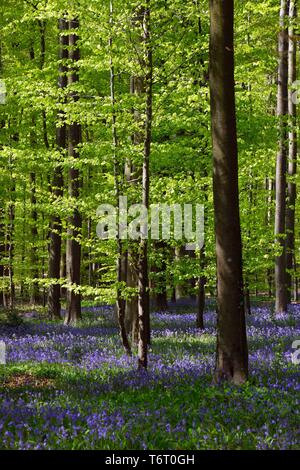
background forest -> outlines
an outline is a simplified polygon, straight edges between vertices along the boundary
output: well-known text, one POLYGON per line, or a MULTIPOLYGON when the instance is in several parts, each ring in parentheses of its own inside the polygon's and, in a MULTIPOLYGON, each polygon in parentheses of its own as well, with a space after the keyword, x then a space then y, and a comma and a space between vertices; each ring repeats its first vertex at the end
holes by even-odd
MULTIPOLYGON (((214 163, 212 143, 210 74, 217 73, 210 56, 210 6, 208 0, 92 0, 8 0, 0 4, 0 277, 1 338, 5 339, 10 366, 1 371, 5 386, 2 415, 16 411, 10 422, 4 420, 2 448, 175 448, 179 439, 183 448, 297 448, 297 418, 279 411, 282 392, 288 411, 296 407, 297 380, 298 367, 287 363, 292 342, 299 333, 299 203, 295 197, 300 174, 296 172, 299 88, 299 52, 300 30, 295 1, 273 0, 234 1, 235 98, 237 127, 239 206, 242 243, 243 303, 248 325, 250 363, 253 378, 242 389, 209 387, 211 369, 214 365, 216 306, 222 318, 222 300, 218 300, 214 200, 219 189, 213 186, 214 163), (185 251, 186 240, 123 241, 119 239, 102 240, 97 236, 98 208, 102 203, 118 206, 119 195, 128 197, 128 204, 202 204, 204 208, 205 242, 201 249, 185 251), (142 401, 151 415, 145 433, 140 436, 141 422, 124 419, 125 408, 144 417, 142 401), (150 365, 149 377, 137 375, 131 355, 138 343, 139 366, 147 369, 147 351, 150 365), (105 397, 109 417, 96 413, 99 394, 105 397), (165 390, 157 406, 148 395, 154 386, 165 390), (202 416, 196 408, 195 383, 203 393, 202 416), (226 401, 226 394, 232 395, 241 406, 240 416, 226 401), (37 399, 38 423, 26 404, 37 399), (204 409, 212 409, 218 401, 217 417, 206 418, 204 409), (89 399, 91 410, 78 401, 81 393, 89 399), (54 406, 57 420, 51 429, 49 413, 54 406), (35 435, 30 439, 22 427, 25 421, 35 435), (186 383, 182 401, 176 380, 186 383), (174 393, 174 416, 167 405, 174 393), (154 434, 156 419, 162 423, 162 430, 154 434), (47 428, 43 440, 34 430, 47 428), (277 432, 278 421, 290 431, 277 432), (282 385, 274 385, 283 369, 282 385), (34 395, 45 388, 45 398, 34 395), (133 392, 141 390, 137 404, 133 392), (263 427, 274 419, 274 428, 263 427), (52 401, 52 387, 59 389, 52 401), (282 44, 282 31, 289 34, 282 44), (151 337, 148 301, 151 309, 151 337)), ((238 379, 233 371, 230 382, 244 382, 248 373, 238 379)), ((218 348, 227 333, 218 335, 218 348)), ((227 221, 231 225, 231 212, 226 213, 227 221)))

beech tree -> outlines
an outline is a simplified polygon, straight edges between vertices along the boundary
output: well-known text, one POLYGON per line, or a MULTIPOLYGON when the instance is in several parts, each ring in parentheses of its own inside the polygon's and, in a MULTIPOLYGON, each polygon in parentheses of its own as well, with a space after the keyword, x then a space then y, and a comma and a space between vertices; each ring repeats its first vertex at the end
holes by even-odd
MULTIPOLYGON (((48 312, 51 319, 60 318, 61 303, 60 298, 61 290, 58 281, 60 277, 61 253, 61 219, 59 215, 53 214, 50 219, 49 242, 49 263, 48 274, 51 281, 48 294, 48 312)), ((56 128, 56 142, 58 153, 58 157, 55 163, 51 187, 52 189, 53 204, 58 203, 63 194, 63 184, 62 161, 64 153, 66 149, 67 139, 67 130, 64 113, 59 111, 57 116, 58 120, 56 128)), ((68 21, 63 18, 59 20, 58 28, 59 30, 59 73, 58 86, 60 90, 64 91, 67 86, 67 66, 65 62, 68 58, 68 36, 66 32, 68 28, 68 21)))
POLYGON ((247 379, 248 371, 248 360, 243 291, 242 264, 242 252, 239 207, 238 182, 238 161, 234 81, 234 57, 233 34, 234 6, 233 1, 211 0, 210 5, 210 67, 209 71, 213 157, 213 191, 214 197, 217 273, 217 293, 218 313, 217 336, 216 369, 216 380, 228 380, 238 384, 243 382, 247 379))
MULTIPOLYGON (((288 42, 288 103, 289 125, 289 130, 288 137, 289 141, 288 160, 288 175, 289 179, 287 185, 287 198, 286 221, 286 267, 287 301, 291 302, 293 287, 293 280, 292 271, 296 274, 297 270, 295 259, 295 217, 296 195, 296 184, 294 180, 296 175, 297 157, 297 112, 295 99, 293 99, 295 91, 293 87, 296 80, 297 39, 295 36, 295 21, 297 18, 297 1, 290 0, 289 15, 288 42)), ((297 300, 297 293, 295 288, 294 300, 297 300)))
POLYGON ((280 28, 278 46, 279 61, 278 66, 278 84, 277 107, 277 114, 279 121, 279 149, 276 162, 276 183, 275 181, 276 195, 275 224, 275 236, 279 246, 280 252, 275 261, 275 311, 279 313, 287 311, 287 289, 286 266, 286 244, 285 240, 286 230, 286 189, 287 151, 287 122, 286 118, 288 113, 288 30, 287 26, 288 12, 288 2, 285 0, 281 0, 280 17, 280 28))
MULTIPOLYGON (((76 120, 72 114, 68 128, 68 154, 70 158, 69 179, 69 196, 74 207, 68 221, 67 258, 66 257, 67 275, 69 285, 67 293, 67 311, 65 319, 65 324, 76 323, 81 317, 81 294, 77 291, 80 286, 81 245, 80 241, 82 221, 78 205, 78 201, 80 189, 80 172, 76 164, 79 157, 79 151, 78 147, 81 142, 81 125, 76 120)), ((69 98, 73 104, 77 103, 79 99, 79 94, 74 86, 79 81, 78 66, 77 62, 80 60, 80 53, 78 45, 78 36, 79 20, 75 18, 69 21, 69 50, 70 68, 68 80, 68 85, 70 88, 69 98)))

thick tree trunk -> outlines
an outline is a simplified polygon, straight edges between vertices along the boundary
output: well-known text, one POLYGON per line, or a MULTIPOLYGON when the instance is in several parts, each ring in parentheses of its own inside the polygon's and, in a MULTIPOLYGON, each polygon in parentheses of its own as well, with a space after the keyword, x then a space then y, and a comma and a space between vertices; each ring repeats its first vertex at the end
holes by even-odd
POLYGON ((288 113, 288 31, 286 26, 286 22, 288 17, 288 2, 285 0, 281 0, 280 19, 280 24, 281 30, 279 34, 278 49, 279 55, 278 78, 277 114, 279 121, 279 131, 280 135, 279 146, 276 163, 276 199, 275 222, 275 238, 279 245, 281 250, 280 255, 275 257, 275 313, 286 312, 287 308, 286 260, 285 237, 286 232, 285 228, 286 206, 286 183, 287 149, 287 126, 286 117, 288 113))
MULTIPOLYGON (((75 292, 74 288, 80 287, 81 248, 80 239, 82 222, 78 207, 78 203, 80 188, 80 173, 78 168, 71 164, 69 171, 69 196, 74 202, 74 208, 72 213, 68 219, 68 230, 67 251, 66 255, 67 261, 67 273, 68 283, 71 285, 67 292, 67 310, 65 320, 65 324, 75 324, 81 317, 81 293, 75 292)), ((74 32, 69 35, 69 58, 71 62, 68 84, 73 85, 79 81, 78 68, 77 62, 80 58, 78 43, 78 35, 74 32)), ((72 160, 79 158, 78 146, 81 142, 81 125, 72 118, 73 122, 69 126, 69 144, 68 153, 72 160)), ((69 22, 69 29, 75 31, 79 28, 79 22, 76 18, 69 22)), ((72 90, 70 94, 70 98, 75 104, 79 99, 78 93, 72 90)))
MULTIPOLYGON (((293 95, 294 91, 292 87, 293 84, 296 80, 296 39, 294 36, 294 25, 291 23, 288 32, 289 37, 288 44, 288 103, 289 125, 289 148, 288 171, 288 175, 291 179, 296 176, 297 153, 297 121, 296 104, 293 99, 293 95)), ((287 300, 289 304, 291 301, 291 296, 293 288, 293 284, 292 273, 294 265, 295 239, 295 215, 296 193, 296 183, 289 179, 287 189, 286 231, 287 235, 286 242, 286 260, 287 278, 286 282, 287 286, 287 300)), ((291 0, 289 10, 289 17, 291 22, 297 17, 296 2, 291 0)))
POLYGON ((248 357, 243 294, 241 234, 240 229, 238 182, 238 167, 234 82, 233 18, 234 14, 234 7, 233 0, 224 1, 220 0, 210 0, 211 31, 210 36, 210 82, 213 158, 213 185, 215 221, 217 268, 217 276, 218 280, 217 289, 218 316, 216 366, 215 377, 216 381, 224 379, 238 384, 244 382, 248 375, 248 357))
MULTIPOLYGON (((51 215, 49 239, 49 258, 48 275, 51 280, 58 280, 60 277, 61 248, 61 219, 59 215, 51 215)), ((49 287, 48 298, 48 313, 51 319, 59 319, 61 307, 60 297, 61 293, 60 284, 54 281, 49 287)), ((52 195, 55 201, 62 197, 63 193, 63 177, 61 163, 59 160, 55 167, 52 182, 52 195)), ((66 124, 63 122, 64 118, 63 112, 58 112, 58 124, 56 130, 56 144, 58 152, 63 152, 66 148, 67 141, 66 124)), ((59 59, 64 60, 68 59, 68 36, 63 34, 68 28, 68 22, 61 18, 59 21, 59 59)), ((59 67, 59 76, 58 85, 59 89, 64 90, 67 86, 67 65, 62 63, 59 67)))

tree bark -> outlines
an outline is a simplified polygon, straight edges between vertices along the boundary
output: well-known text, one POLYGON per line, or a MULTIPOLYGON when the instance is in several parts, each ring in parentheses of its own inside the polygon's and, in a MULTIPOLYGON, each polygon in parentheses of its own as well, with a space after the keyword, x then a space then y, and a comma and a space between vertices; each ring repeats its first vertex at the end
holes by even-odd
MULTIPOLYGON (((67 275, 69 286, 67 293, 67 310, 65 320, 65 324, 75 324, 81 317, 81 294, 73 289, 80 288, 80 282, 81 252, 81 246, 79 238, 81 233, 82 219, 78 207, 78 202, 80 190, 80 173, 78 168, 72 162, 69 171, 69 196, 74 202, 74 208, 72 213, 68 219, 68 228, 67 251, 66 255, 67 259, 67 275)), ((69 36, 69 58, 71 62, 68 83, 71 87, 79 81, 78 68, 78 62, 80 58, 80 54, 78 44, 78 35, 76 31, 79 27, 79 19, 74 19, 69 22, 69 29, 73 31, 69 36)), ((79 158, 78 146, 81 142, 81 125, 72 119, 73 122, 69 125, 69 137, 68 156, 75 160, 79 158)), ((70 100, 74 103, 78 102, 79 98, 77 91, 71 90, 70 95, 70 100)))
POLYGON ((286 22, 288 15, 288 2, 285 0, 281 0, 280 19, 280 29, 278 44, 279 61, 278 68, 278 84, 277 107, 277 114, 279 122, 279 132, 280 136, 279 143, 279 149, 276 162, 276 183, 275 181, 276 195, 275 224, 275 239, 278 243, 280 248, 280 254, 275 259, 275 313, 286 312, 287 306, 286 250, 284 237, 286 233, 285 221, 286 213, 286 177, 287 155, 287 124, 286 117, 288 113, 288 31, 286 26, 286 22))
MULTIPOLYGON (((145 97, 146 101, 145 112, 145 121, 144 152, 142 176, 142 202, 145 208, 149 210, 149 186, 150 182, 149 173, 149 164, 151 148, 152 114, 152 51, 150 33, 150 0, 146 0, 145 4, 145 8, 143 12, 143 36, 145 75, 145 97)), ((146 369, 148 360, 148 344, 150 344, 150 319, 148 261, 148 233, 146 238, 141 237, 139 249, 138 278, 138 286, 139 290, 138 297, 138 311, 139 331, 138 354, 138 360, 139 368, 146 369)))
MULTIPOLYGON (((125 312, 126 302, 122 294, 122 282, 126 281, 126 279, 123 267, 123 244, 118 232, 117 237, 117 287, 116 298, 117 314, 121 339, 125 352, 129 355, 131 355, 131 349, 125 325, 125 312)), ((111 36, 109 40, 110 56, 110 93, 112 109, 112 137, 114 153, 114 174, 115 190, 116 202, 118 205, 120 193, 120 181, 121 173, 119 165, 117 152, 118 144, 118 140, 116 123, 115 104, 115 76, 112 52, 112 46, 113 42, 112 37, 113 31, 111 31, 111 36)), ((110 0, 110 25, 113 26, 113 0, 110 0)))
POLYGON ((210 41, 210 90, 213 157, 213 185, 215 220, 216 247, 217 265, 217 300, 218 308, 216 365, 215 380, 227 380, 237 384, 244 383, 248 376, 248 357, 243 294, 242 257, 239 205, 238 180, 238 163, 236 125, 234 82, 233 20, 234 16, 234 5, 233 1, 210 0, 210 16, 211 20, 210 41))
MULTIPOLYGON (((60 277, 61 247, 61 217, 55 214, 51 216, 50 224, 49 243, 49 259, 48 274, 50 279, 57 281, 60 277)), ((52 280, 48 293, 48 313, 51 319, 60 319, 61 304, 60 297, 61 293, 60 284, 52 280)), ((61 163, 59 160, 55 166, 52 181, 52 192, 53 202, 57 201, 63 196, 63 176, 61 163)), ((58 151, 63 153, 66 148, 67 140, 67 133, 66 124, 63 122, 64 118, 64 112, 58 112, 58 121, 56 129, 56 146, 58 151)), ((63 19, 59 19, 59 57, 60 61, 65 61, 68 57, 68 36, 63 33, 68 29, 68 22, 63 19)), ((65 63, 60 63, 59 70, 58 88, 63 91, 67 86, 67 67, 65 63)))
POLYGON ((290 304, 293 287, 292 271, 294 267, 295 239, 295 216, 296 194, 296 183, 291 179, 296 176, 297 154, 297 121, 296 104, 293 100, 293 95, 294 91, 292 87, 293 84, 296 80, 296 40, 294 36, 294 26, 292 22, 297 18, 297 8, 296 1, 290 0, 289 12, 290 26, 288 32, 289 39, 288 42, 288 103, 289 125, 289 130, 288 175, 291 180, 288 181, 287 190, 286 230, 286 260, 287 278, 286 282, 287 286, 287 300, 290 304))

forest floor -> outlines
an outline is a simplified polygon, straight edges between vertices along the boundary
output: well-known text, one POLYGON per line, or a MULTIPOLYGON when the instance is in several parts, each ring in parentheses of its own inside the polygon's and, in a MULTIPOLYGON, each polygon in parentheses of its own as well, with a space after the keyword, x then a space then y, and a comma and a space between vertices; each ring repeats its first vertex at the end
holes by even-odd
POLYGON ((19 326, 0 325, 0 340, 5 341, 7 349, 7 365, 0 365, 0 449, 180 449, 295 449, 300 447, 299 424, 299 386, 300 366, 292 363, 292 342, 300 338, 300 305, 294 305, 287 314, 275 319, 271 310, 266 307, 256 308, 247 320, 249 345, 250 381, 241 388, 226 384, 217 386, 212 383, 215 345, 215 313, 210 311, 205 314, 206 329, 201 332, 195 328, 195 313, 168 312, 152 314, 153 335, 148 373, 138 372, 136 355, 130 358, 123 354, 111 307, 86 308, 83 322, 76 327, 67 327, 47 321, 29 312, 19 326))

